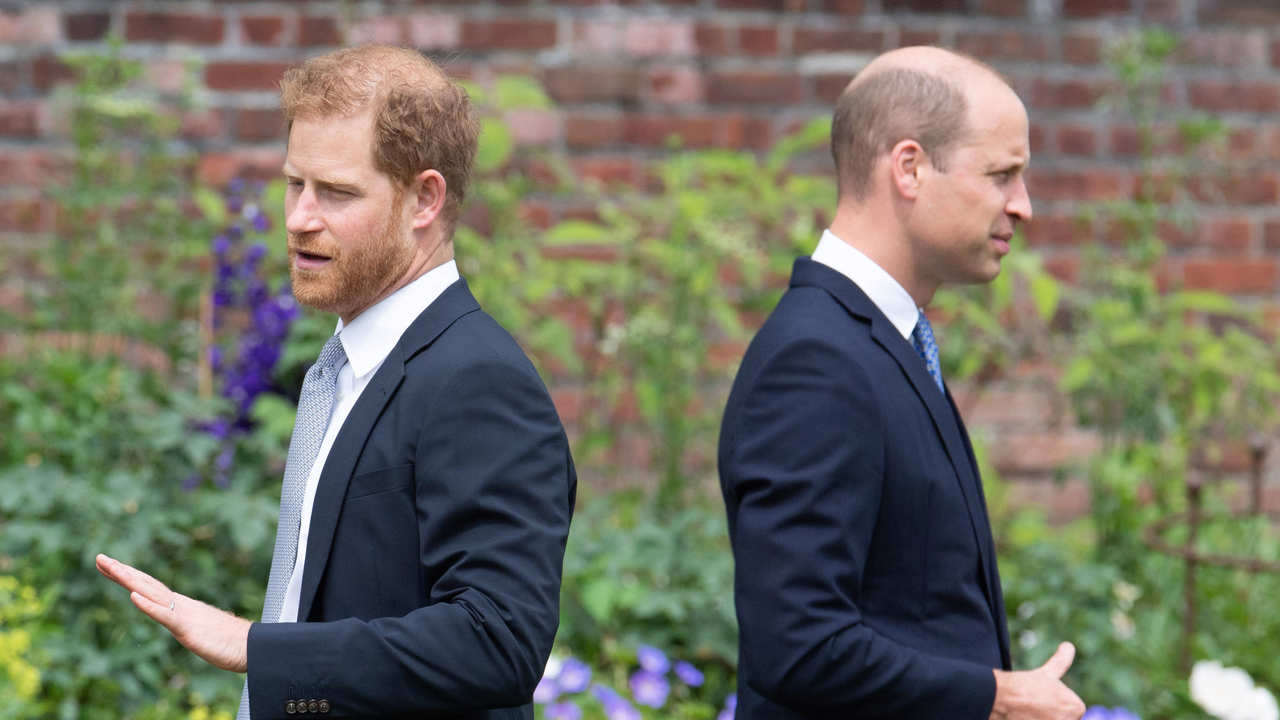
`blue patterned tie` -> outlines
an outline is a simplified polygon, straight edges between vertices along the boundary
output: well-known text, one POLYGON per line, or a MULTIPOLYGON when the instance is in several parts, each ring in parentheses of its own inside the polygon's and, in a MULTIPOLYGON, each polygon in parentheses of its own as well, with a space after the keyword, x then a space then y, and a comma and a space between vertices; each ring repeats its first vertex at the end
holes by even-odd
MULTIPOLYGON (((316 362, 306 373, 299 400, 295 423, 286 461, 277 534, 264 605, 262 622, 275 623, 280 619, 284 596, 296 562, 302 509, 307 480, 324 439, 336 394, 337 371, 346 358, 339 336, 335 334, 324 345, 316 362)), ((247 678, 236 720, 249 720, 247 678)))
POLYGON ((924 361, 928 372, 940 390, 945 394, 940 368, 938 348, 932 328, 925 314, 920 311, 917 323, 912 333, 912 343, 917 352, 924 361))

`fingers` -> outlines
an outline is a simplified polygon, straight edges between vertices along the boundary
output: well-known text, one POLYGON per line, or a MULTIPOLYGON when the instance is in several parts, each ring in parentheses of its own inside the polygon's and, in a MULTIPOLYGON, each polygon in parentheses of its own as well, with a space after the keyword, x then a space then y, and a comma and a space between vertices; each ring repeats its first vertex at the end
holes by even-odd
MULTIPOLYGON (((177 615, 176 610, 170 610, 170 605, 158 603, 137 592, 131 592, 130 599, 138 609, 152 619, 172 632, 175 628, 177 615)), ((176 603, 176 593, 173 599, 176 603)))
POLYGON ((1055 679, 1060 679, 1067 671, 1070 667, 1075 657, 1075 649, 1074 645, 1068 642, 1064 642, 1059 645, 1057 650, 1054 654, 1042 667, 1043 670, 1050 673, 1055 679))
POLYGON ((169 603, 177 596, 166 585, 153 577, 126 564, 120 562, 103 554, 98 554, 95 559, 95 564, 99 572, 131 592, 142 596, 154 604, 162 606, 167 614, 169 603))

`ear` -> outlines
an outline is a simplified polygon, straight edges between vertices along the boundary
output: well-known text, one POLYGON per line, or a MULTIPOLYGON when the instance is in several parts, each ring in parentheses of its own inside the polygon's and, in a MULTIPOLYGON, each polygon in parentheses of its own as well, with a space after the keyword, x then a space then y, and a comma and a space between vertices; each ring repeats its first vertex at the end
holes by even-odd
POLYGON ((928 163, 927 155, 921 145, 915 140, 906 139, 899 142, 890 150, 889 159, 892 186, 905 199, 915 200, 918 196, 923 171, 928 163))
POLYGON ((421 229, 430 226, 441 213, 446 199, 446 182, 441 173, 435 170, 425 170, 417 175, 409 189, 413 196, 413 217, 412 228, 421 229))

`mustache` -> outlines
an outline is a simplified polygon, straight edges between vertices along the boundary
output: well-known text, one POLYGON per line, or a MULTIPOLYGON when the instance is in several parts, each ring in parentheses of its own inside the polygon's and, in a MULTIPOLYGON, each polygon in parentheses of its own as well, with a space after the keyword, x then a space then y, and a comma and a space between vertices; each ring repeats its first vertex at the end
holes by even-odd
POLYGON ((337 245, 320 241, 318 237, 294 234, 290 233, 287 240, 287 250, 292 255, 300 253, 325 257, 336 257, 338 253, 337 245))

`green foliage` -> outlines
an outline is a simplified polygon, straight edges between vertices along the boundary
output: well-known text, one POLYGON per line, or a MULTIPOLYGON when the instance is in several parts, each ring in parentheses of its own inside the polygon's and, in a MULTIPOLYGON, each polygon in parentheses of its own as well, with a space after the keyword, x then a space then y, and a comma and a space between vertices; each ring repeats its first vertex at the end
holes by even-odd
POLYGON ((48 624, 42 617, 44 605, 34 588, 21 584, 12 576, 0 574, 0 710, 6 718, 24 719, 37 717, 31 702, 38 696, 41 684, 41 672, 35 663, 40 662, 39 653, 48 624))

